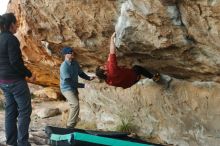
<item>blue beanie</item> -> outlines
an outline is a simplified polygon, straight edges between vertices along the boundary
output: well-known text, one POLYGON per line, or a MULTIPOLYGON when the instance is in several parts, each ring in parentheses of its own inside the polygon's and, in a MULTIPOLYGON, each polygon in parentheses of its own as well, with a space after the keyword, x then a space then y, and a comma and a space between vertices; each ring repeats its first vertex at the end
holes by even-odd
POLYGON ((73 52, 73 48, 67 47, 63 48, 61 51, 62 55, 71 54, 73 52))

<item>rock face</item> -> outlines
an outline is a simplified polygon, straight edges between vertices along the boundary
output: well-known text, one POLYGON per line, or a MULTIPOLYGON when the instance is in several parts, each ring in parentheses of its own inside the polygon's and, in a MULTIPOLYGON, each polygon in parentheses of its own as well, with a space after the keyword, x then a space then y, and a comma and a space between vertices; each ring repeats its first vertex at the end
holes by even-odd
POLYGON ((35 115, 36 113, 38 117, 42 118, 46 118, 55 116, 60 114, 61 113, 59 109, 60 108, 51 108, 45 107, 47 108, 41 109, 34 111, 35 115))
POLYGON ((181 146, 206 146, 210 145, 215 146, 219 145, 220 141, 218 137, 220 128, 219 123, 220 119, 219 115, 220 89, 220 85, 213 82, 190 82, 173 79, 170 85, 170 88, 165 90, 162 86, 155 83, 152 80, 146 79, 128 89, 110 87, 105 84, 95 83, 92 86, 90 90, 80 89, 81 108, 80 119, 90 122, 95 121, 97 129, 114 130, 125 125, 133 125, 129 126, 130 130, 145 138, 150 138, 160 140, 160 142, 170 144, 181 146))
POLYGON ((117 45, 122 53, 122 57, 132 61, 132 63, 136 62, 145 65, 176 77, 198 79, 219 81, 219 68, 220 62, 218 49, 220 45, 219 41, 220 39, 219 32, 220 34, 219 15, 220 17, 219 8, 220 4, 218 1, 198 0, 193 1, 189 0, 129 0, 121 5, 121 13, 116 27, 117 37, 117 45))
POLYGON ((104 0, 100 1, 96 0, 84 0, 80 1, 74 0, 65 0, 61 2, 58 0, 51 1, 47 0, 33 1, 35 0, 16 0, 10 3, 8 10, 16 13, 20 23, 19 31, 17 34, 20 40, 24 58, 31 69, 37 76, 37 84, 58 86, 59 78, 59 66, 62 61, 60 53, 60 49, 64 46, 70 46, 75 48, 77 58, 83 67, 89 71, 93 70, 95 66, 105 63, 107 55, 109 38, 115 27, 117 35, 116 43, 118 47, 119 62, 124 65, 132 66, 130 65, 138 64, 180 78, 198 80, 208 80, 219 81, 219 53, 218 49, 220 45, 219 25, 220 9, 219 10, 220 3, 217 1, 201 0, 183 0, 179 1, 175 0, 104 0))
POLYGON ((114 23, 116 22, 117 14, 116 4, 117 2, 105 0, 101 1, 93 0, 88 1, 84 0, 80 1, 76 0, 66 0, 62 1, 58 0, 51 1, 47 0, 42 0, 38 1, 32 0, 16 0, 10 3, 8 10, 16 13, 20 23, 17 35, 21 43, 21 47, 23 54, 28 66, 37 76, 37 84, 57 86, 59 83, 59 66, 62 61, 62 57, 60 53, 60 49, 65 46, 75 47, 76 56, 80 63, 85 67, 90 68, 105 61, 108 51, 106 48, 110 34, 114 31, 114 23))
POLYGON ((220 109, 218 105, 220 95, 219 91, 220 58, 220 53, 219 49, 220 45, 220 2, 216 0, 98 0, 14 0, 9 3, 8 11, 15 12, 20 24, 18 33, 16 34, 21 42, 21 47, 24 59, 27 65, 37 77, 36 84, 48 86, 58 86, 59 82, 59 66, 62 61, 62 57, 60 54, 60 49, 65 46, 75 47, 76 57, 86 71, 93 71, 96 66, 102 64, 106 61, 108 50, 109 39, 112 33, 116 30, 116 40, 118 60, 119 64, 130 66, 138 64, 171 76, 176 78, 180 78, 185 80, 174 80, 169 90, 165 90, 149 81, 138 84, 127 90, 107 86, 96 82, 93 89, 87 90, 81 89, 80 94, 83 104, 81 112, 81 118, 90 121, 96 121, 98 129, 112 129, 124 119, 129 119, 134 123, 135 129, 140 135, 147 137, 155 137, 166 143, 184 146, 196 146, 219 145, 219 113, 220 109))

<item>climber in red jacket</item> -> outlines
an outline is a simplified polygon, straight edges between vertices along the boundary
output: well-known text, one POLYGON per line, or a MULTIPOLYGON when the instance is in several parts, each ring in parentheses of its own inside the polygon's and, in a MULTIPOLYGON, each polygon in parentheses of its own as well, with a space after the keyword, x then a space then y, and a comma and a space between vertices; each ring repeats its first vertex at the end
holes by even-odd
POLYGON ((116 48, 114 43, 115 33, 113 33, 112 37, 111 35, 110 47, 110 51, 107 62, 104 66, 100 66, 96 68, 96 76, 101 80, 105 80, 106 83, 112 86, 120 87, 125 88, 129 88, 140 80, 141 76, 142 75, 148 78, 152 79, 156 82, 160 80, 160 75, 161 74, 157 73, 155 75, 151 73, 143 67, 136 65, 131 68, 127 68, 118 66, 117 64, 117 60, 115 52, 116 48))

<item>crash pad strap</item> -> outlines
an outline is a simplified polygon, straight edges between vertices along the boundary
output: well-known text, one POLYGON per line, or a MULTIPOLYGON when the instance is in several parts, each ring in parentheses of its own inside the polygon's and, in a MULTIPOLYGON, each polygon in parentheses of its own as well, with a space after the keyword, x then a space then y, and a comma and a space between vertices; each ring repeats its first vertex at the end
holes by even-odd
POLYGON ((74 137, 74 140, 76 140, 88 142, 93 143, 106 145, 111 146, 151 146, 153 145, 138 143, 127 141, 120 140, 111 138, 109 138, 98 136, 87 134, 76 132, 73 133, 74 137))
POLYGON ((65 140, 69 142, 70 143, 71 142, 72 134, 73 133, 69 134, 62 135, 58 134, 51 134, 50 140, 58 141, 65 140))

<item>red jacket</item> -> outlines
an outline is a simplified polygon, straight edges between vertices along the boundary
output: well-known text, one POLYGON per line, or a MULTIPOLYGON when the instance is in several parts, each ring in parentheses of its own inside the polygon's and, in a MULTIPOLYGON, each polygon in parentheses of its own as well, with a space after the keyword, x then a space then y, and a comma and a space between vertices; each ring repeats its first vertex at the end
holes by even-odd
POLYGON ((140 79, 140 75, 138 75, 133 71, 135 70, 123 67, 119 67, 117 64, 116 54, 109 54, 108 60, 106 64, 107 74, 107 79, 105 80, 107 84, 118 87, 126 88, 130 87, 134 84, 140 79))

